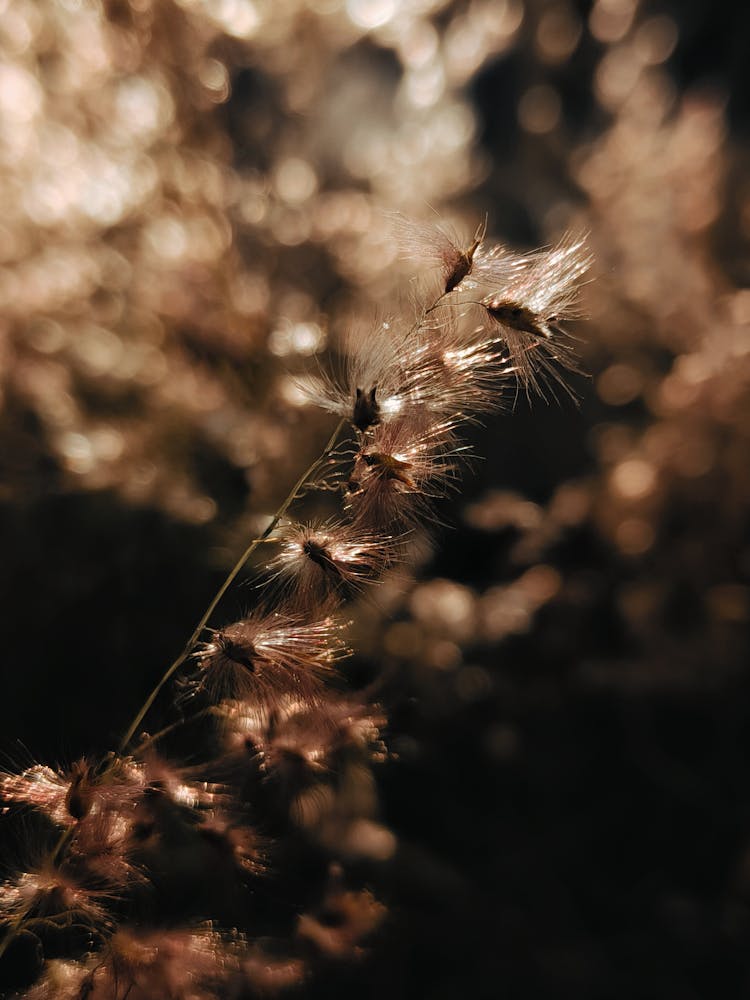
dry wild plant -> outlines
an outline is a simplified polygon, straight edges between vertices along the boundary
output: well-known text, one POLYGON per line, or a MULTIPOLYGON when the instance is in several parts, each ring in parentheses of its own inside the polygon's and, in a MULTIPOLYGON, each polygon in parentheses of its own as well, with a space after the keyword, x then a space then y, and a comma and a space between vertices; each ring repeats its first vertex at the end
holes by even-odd
POLYGON ((322 453, 300 477, 260 538, 251 541, 180 653, 139 710, 116 752, 56 769, 38 764, 0 779, 5 810, 26 810, 28 855, 0 887, 3 953, 22 996, 39 1000, 247 997, 299 988, 323 966, 356 959, 385 917, 385 907, 347 872, 347 862, 365 857, 384 859, 393 849, 393 836, 372 821, 374 810, 370 764, 384 756, 382 710, 359 695, 343 692, 336 670, 346 652, 342 606, 405 557, 409 533, 434 516, 434 501, 455 485, 464 450, 458 438, 462 422, 499 406, 505 386, 542 391, 574 364, 563 325, 575 314, 580 280, 592 261, 583 238, 566 236, 553 248, 522 256, 485 242, 483 226, 465 243, 446 229, 397 218, 396 229, 402 256, 418 261, 436 288, 424 294, 414 320, 385 322, 348 344, 342 371, 308 381, 308 399, 340 417, 322 453), (207 627, 227 589, 264 542, 276 549, 259 574, 258 599, 244 619, 212 630, 207 627), (151 736, 140 731, 157 695, 174 675, 184 719, 151 736), (157 749, 169 732, 202 718, 199 763, 181 764, 157 749), (326 521, 296 523, 290 512, 297 499, 315 489, 340 495, 342 510, 326 521), (280 872, 287 876, 283 894, 276 891, 280 872))

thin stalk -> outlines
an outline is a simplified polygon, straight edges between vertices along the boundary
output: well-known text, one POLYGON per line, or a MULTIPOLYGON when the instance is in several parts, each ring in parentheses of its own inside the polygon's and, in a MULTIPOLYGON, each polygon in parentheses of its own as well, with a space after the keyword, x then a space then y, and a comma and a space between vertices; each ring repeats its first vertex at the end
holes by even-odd
POLYGON ((118 748, 120 754, 125 751, 162 688, 189 656, 216 608, 239 573, 259 545, 267 540, 307 482, 328 458, 347 420, 343 417, 337 425, 320 456, 314 460, 297 481, 261 535, 250 543, 231 570, 204 613, 181 652, 173 662, 150 693, 129 727, 118 748))
POLYGON ((150 734, 134 748, 134 753, 140 753, 145 749, 153 745, 165 736, 172 732, 209 714, 215 710, 213 704, 186 718, 181 719, 163 728, 154 734, 150 734))

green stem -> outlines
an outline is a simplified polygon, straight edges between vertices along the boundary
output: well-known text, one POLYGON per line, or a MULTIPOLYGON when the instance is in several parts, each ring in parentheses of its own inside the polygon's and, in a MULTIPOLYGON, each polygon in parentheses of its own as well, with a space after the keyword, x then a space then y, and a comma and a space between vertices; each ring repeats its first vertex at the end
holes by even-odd
POLYGON ((322 453, 302 474, 262 534, 251 542, 242 554, 224 581, 198 623, 179 656, 172 663, 151 692, 129 727, 118 748, 120 754, 125 751, 162 688, 184 662, 190 654, 216 608, 239 573, 259 545, 267 540, 307 482, 328 458, 347 420, 343 417, 337 425, 322 453))

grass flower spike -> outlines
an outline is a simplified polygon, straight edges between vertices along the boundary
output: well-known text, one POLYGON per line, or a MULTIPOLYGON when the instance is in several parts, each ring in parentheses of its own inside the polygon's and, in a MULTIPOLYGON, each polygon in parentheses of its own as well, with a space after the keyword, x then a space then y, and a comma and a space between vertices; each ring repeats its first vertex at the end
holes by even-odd
POLYGON ((484 225, 463 243, 441 227, 396 218, 401 253, 440 273, 440 288, 407 319, 392 318, 348 339, 341 372, 324 371, 306 384, 306 399, 339 418, 320 456, 301 474, 262 532, 248 544, 178 655, 138 710, 116 753, 57 770, 40 764, 0 778, 5 811, 26 811, 58 839, 0 886, 1 953, 24 939, 47 961, 21 1000, 125 1000, 210 1000, 266 994, 299 983, 335 962, 359 961, 387 912, 368 886, 349 884, 345 863, 383 861, 396 854, 396 836, 380 823, 372 765, 389 757, 382 736, 387 717, 364 691, 348 691, 337 667, 349 653, 342 636, 345 625, 332 615, 406 558, 410 537, 438 518, 437 503, 456 483, 469 449, 460 439, 463 425, 497 409, 507 386, 535 388, 573 364, 561 324, 576 314, 578 285, 591 260, 583 240, 566 237, 552 250, 524 256, 484 242, 484 225), (273 546, 267 561, 253 567, 255 606, 229 625, 209 627, 229 588, 251 558, 273 546), (176 678, 184 695, 171 703, 177 719, 155 733, 140 730, 168 681, 176 678), (189 763, 168 757, 157 743, 185 726, 192 726, 189 763), (300 898, 273 897, 273 872, 299 867, 300 898), (298 521, 296 504, 316 507, 311 518, 298 521), (255 905, 268 880, 271 897, 255 905), (263 919, 281 940, 263 934, 263 919))

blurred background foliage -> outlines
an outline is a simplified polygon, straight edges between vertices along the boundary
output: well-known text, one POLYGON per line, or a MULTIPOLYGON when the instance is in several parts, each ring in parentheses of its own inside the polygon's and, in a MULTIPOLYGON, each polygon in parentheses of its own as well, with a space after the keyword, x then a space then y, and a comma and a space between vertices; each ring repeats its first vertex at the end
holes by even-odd
MULTIPOLYGON (((245 540, 258 530, 330 430, 330 419, 306 407, 295 382, 355 327, 410 309, 410 273, 395 257, 386 211, 446 219, 467 235, 486 214, 490 234, 518 248, 546 244, 567 228, 588 229, 597 262, 576 334, 587 377, 574 377, 581 406, 518 402, 468 435, 478 459, 440 515, 449 526, 419 546, 413 566, 354 609, 352 682, 374 682, 391 715, 391 762, 378 771, 382 813, 400 845, 378 891, 391 906, 390 932, 351 988, 390 997, 683 998, 745 996, 750 982, 750 643, 750 180, 747 4, 603 0, 0 0, 0 422, 3 642, 2 749, 11 764, 65 759, 115 742, 150 683, 175 654, 245 540)), ((234 611, 251 606, 258 592, 246 585, 234 591, 234 611)))

